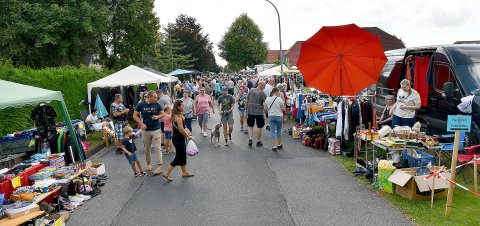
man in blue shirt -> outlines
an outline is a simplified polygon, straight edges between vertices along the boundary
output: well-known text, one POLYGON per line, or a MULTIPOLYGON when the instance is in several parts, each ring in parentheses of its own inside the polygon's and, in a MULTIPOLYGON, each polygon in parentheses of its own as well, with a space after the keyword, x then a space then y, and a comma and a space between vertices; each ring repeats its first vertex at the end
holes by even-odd
POLYGON ((159 121, 163 116, 162 106, 157 102, 157 94, 153 91, 149 91, 147 95, 147 101, 139 103, 136 108, 134 114, 134 119, 141 127, 144 131, 143 137, 144 145, 146 156, 147 167, 147 171, 152 171, 151 156, 151 152, 152 144, 157 154, 157 164, 155 169, 153 172, 154 175, 158 175, 162 172, 163 158, 161 150, 161 136, 160 123, 159 121), (140 118, 140 113, 143 120, 143 122, 140 118))

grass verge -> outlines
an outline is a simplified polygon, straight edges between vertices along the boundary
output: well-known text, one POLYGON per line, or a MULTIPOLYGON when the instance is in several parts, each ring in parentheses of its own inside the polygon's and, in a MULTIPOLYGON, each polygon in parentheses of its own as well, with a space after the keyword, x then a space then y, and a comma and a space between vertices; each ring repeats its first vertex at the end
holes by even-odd
MULTIPOLYGON (((452 213, 451 217, 447 218, 444 213, 445 211, 446 199, 442 200, 434 200, 434 208, 430 209, 430 200, 426 201, 411 201, 400 196, 379 191, 383 198, 397 208, 409 218, 415 225, 480 225, 480 219, 478 216, 480 209, 480 198, 475 196, 468 192, 458 187, 457 186, 454 193, 452 213)), ((355 165, 353 158, 346 157, 342 155, 333 156, 333 158, 343 165, 348 172, 353 172, 355 165)), ((369 180, 362 176, 357 178, 373 189, 370 180, 369 180)), ((461 184, 465 185, 469 188, 473 188, 473 183, 464 183, 460 177, 457 177, 461 184)), ((473 178, 473 171, 469 168, 465 178, 473 178)))

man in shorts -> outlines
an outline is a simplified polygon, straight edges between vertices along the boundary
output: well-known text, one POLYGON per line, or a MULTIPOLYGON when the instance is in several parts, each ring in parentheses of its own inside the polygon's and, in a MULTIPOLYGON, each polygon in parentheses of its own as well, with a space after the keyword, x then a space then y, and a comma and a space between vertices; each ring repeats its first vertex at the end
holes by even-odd
POLYGON ((127 122, 127 117, 130 110, 125 107, 123 103, 123 98, 121 94, 116 94, 114 97, 114 101, 111 105, 110 108, 110 112, 114 123, 115 139, 114 143, 117 148, 115 153, 120 154, 124 152, 121 148, 122 142, 124 138, 124 126, 126 126, 127 122))
POLYGON ((233 130, 234 119, 233 118, 233 111, 235 103, 235 100, 233 96, 228 93, 228 88, 224 85, 221 90, 223 94, 219 97, 218 102, 218 108, 221 118, 221 122, 223 125, 225 142, 225 146, 228 146, 230 140, 231 143, 232 141, 231 134, 233 130))
POLYGON ((248 142, 249 147, 252 147, 253 141, 252 142, 253 132, 253 127, 256 122, 257 128, 257 141, 256 146, 259 147, 263 146, 263 143, 261 141, 262 133, 262 129, 265 125, 264 110, 264 104, 266 99, 266 95, 264 91, 266 83, 260 80, 257 87, 250 90, 247 96, 246 106, 247 116, 247 121, 249 140, 249 144, 248 142))

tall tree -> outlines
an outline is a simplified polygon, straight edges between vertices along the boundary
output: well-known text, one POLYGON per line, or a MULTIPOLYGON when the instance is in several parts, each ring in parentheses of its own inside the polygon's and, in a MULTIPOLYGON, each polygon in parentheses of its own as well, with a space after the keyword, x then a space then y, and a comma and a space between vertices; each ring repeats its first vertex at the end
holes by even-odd
POLYGON ((250 66, 264 62, 266 59, 268 50, 267 43, 263 41, 263 34, 258 25, 245 13, 238 16, 225 33, 222 38, 218 46, 220 50, 220 56, 226 60, 230 66, 238 67, 240 64, 245 69, 250 66))
POLYGON ((191 54, 196 60, 193 64, 193 68, 197 70, 205 72, 208 71, 218 72, 219 68, 216 63, 213 51, 213 44, 210 40, 208 34, 204 35, 202 26, 197 22, 196 18, 188 16, 184 14, 180 14, 176 19, 175 23, 169 23, 165 29, 165 30, 169 37, 178 40, 186 45, 186 49, 179 51, 180 54, 185 55, 191 54))
POLYGON ((159 28, 160 30, 159 20, 153 11, 154 7, 154 0, 139 0, 135 1, 121 0, 111 0, 109 7, 112 12, 113 17, 109 27, 109 31, 101 44, 104 48, 101 55, 102 60, 108 68, 123 67, 132 64, 143 64, 146 57, 156 57, 157 50, 156 48, 159 41, 159 28))
POLYGON ((109 11, 106 5, 100 1, 2 1, 0 8, 0 57, 11 61, 13 65, 25 65, 37 68, 70 65, 88 64, 93 54, 98 52, 99 48, 98 44, 101 39, 101 35, 106 31, 106 25, 105 21, 109 21, 109 11))
POLYGON ((167 73, 176 69, 181 68, 185 69, 189 69, 193 68, 193 63, 198 59, 193 58, 191 54, 183 55, 182 52, 185 52, 186 45, 177 39, 172 38, 168 36, 162 43, 160 47, 160 55, 159 59, 160 61, 159 70, 167 73))

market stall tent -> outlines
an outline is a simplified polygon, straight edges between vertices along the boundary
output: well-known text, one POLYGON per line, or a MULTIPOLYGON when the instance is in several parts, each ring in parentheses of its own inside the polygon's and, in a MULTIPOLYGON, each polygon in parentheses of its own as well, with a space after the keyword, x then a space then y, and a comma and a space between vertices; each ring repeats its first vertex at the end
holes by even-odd
POLYGON ((267 70, 263 71, 259 73, 258 74, 259 77, 261 77, 277 76, 281 75, 281 70, 282 68, 284 73, 298 73, 299 71, 300 70, 290 69, 284 65, 282 65, 283 68, 279 65, 277 66, 276 66, 267 70))
POLYGON ((91 94, 92 88, 118 87, 129 86, 134 85, 158 83, 167 83, 175 81, 171 78, 162 76, 157 74, 133 65, 131 65, 119 71, 108 76, 93 82, 87 84, 88 96, 88 100, 90 104, 91 100, 91 94))
POLYGON ((158 74, 158 75, 166 77, 172 79, 173 82, 179 81, 180 80, 176 77, 171 75, 165 74, 161 72, 154 69, 148 67, 144 67, 145 70, 158 74))
POLYGON ((184 74, 189 74, 196 73, 196 72, 188 70, 182 69, 177 69, 173 71, 167 74, 171 76, 176 76, 184 74))
POLYGON ((61 110, 68 128, 70 132, 71 137, 74 142, 75 147, 81 156, 80 151, 81 151, 79 143, 75 134, 63 97, 62 93, 59 91, 53 91, 36 87, 21 84, 3 80, 0 80, 0 110, 4 109, 8 107, 19 107, 28 105, 33 106, 37 105, 41 103, 48 103, 52 101, 58 101, 61 106, 61 110))

